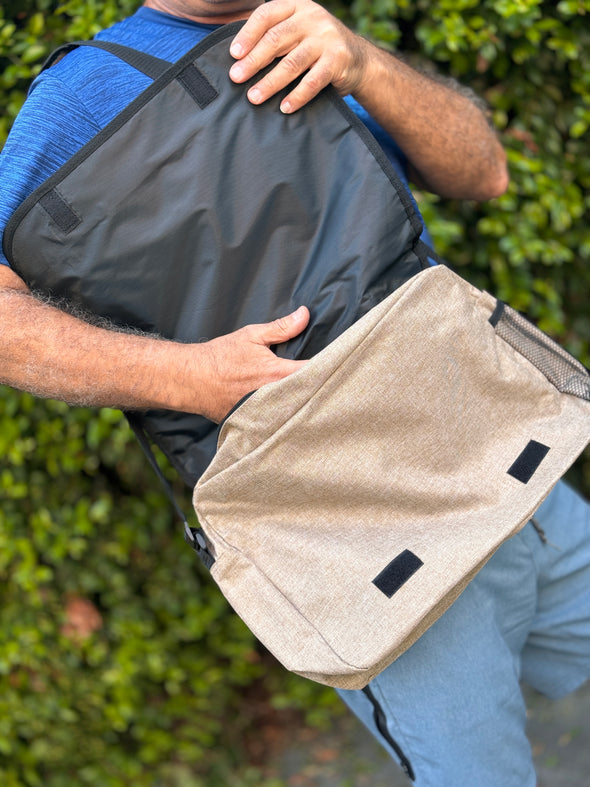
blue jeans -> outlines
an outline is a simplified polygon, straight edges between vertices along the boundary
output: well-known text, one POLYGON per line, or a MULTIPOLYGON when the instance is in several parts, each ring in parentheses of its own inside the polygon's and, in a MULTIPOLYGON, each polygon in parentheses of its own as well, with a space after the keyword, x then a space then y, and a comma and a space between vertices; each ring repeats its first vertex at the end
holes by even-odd
POLYGON ((551 698, 557 698, 579 687, 590 675, 590 506, 561 481, 533 517, 545 536, 544 540, 531 522, 500 548, 453 605, 408 651, 370 683, 367 691, 339 691, 340 696, 421 787, 535 787, 536 781, 529 743, 525 734, 526 710, 519 686, 521 679, 551 698))

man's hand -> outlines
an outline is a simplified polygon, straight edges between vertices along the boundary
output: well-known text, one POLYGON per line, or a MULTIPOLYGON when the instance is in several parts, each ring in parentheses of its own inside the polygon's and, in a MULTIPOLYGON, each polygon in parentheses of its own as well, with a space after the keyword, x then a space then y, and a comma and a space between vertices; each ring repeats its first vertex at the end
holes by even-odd
POLYGON ((330 83, 343 95, 354 92, 363 75, 366 43, 323 8, 311 0, 275 0, 257 7, 232 42, 230 54, 238 60, 230 70, 230 77, 237 83, 245 82, 278 57, 279 63, 248 91, 248 99, 255 104, 260 104, 301 76, 296 86, 282 101, 281 110, 286 113, 294 112, 310 100, 330 83))
POLYGON ((232 333, 212 340, 200 346, 203 354, 196 360, 199 369, 195 371, 203 380, 201 413, 216 422, 220 421, 242 397, 265 384, 284 378, 303 366, 306 362, 281 359, 269 348, 273 345, 280 344, 300 334, 308 324, 309 312, 306 307, 301 307, 289 315, 269 323, 250 325, 232 333))

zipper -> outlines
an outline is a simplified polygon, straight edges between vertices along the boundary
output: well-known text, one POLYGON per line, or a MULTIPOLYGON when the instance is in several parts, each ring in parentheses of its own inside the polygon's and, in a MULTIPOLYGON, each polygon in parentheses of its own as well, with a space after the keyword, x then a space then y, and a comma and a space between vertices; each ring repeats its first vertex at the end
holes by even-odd
POLYGON ((385 713, 368 684, 362 690, 365 695, 370 701, 373 708, 373 720, 379 732, 398 757, 401 766, 406 775, 413 781, 415 780, 415 774, 411 765, 398 743, 393 739, 387 727, 387 722, 385 713))
POLYGON ((545 532, 535 517, 531 517, 530 522, 535 530, 539 538, 544 545, 552 547, 558 551, 561 551, 561 549, 550 541, 547 537, 545 532))

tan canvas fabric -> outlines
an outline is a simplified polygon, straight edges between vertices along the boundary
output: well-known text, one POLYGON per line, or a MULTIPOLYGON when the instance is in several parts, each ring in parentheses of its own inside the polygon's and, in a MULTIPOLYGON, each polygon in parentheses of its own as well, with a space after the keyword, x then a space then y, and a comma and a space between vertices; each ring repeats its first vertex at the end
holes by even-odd
POLYGON ((496 307, 495 298, 472 287, 445 267, 439 265, 414 277, 292 376, 258 390, 229 417, 221 430, 217 455, 195 489, 194 504, 215 559, 211 573, 234 608, 260 640, 289 669, 317 681, 344 688, 360 688, 414 642, 452 602, 501 543, 526 523, 542 500, 590 440, 590 378, 584 368, 516 314, 507 310, 495 327, 489 320, 496 307), (553 383, 521 354, 523 350, 552 377, 553 383), (560 393, 555 384, 577 393, 560 393))

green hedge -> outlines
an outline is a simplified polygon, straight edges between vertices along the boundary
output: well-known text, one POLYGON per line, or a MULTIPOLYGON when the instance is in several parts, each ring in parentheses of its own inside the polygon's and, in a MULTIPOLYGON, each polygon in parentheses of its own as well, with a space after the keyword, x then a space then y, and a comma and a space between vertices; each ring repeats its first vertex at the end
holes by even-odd
POLYGON ((180 784, 185 771, 206 777, 202 784, 216 783, 211 775, 229 767, 223 740, 235 741, 240 725, 224 730, 227 717, 239 713, 238 694, 261 673, 252 637, 226 604, 182 540, 180 528, 118 413, 108 410, 93 412, 35 399, 3 389, 0 398, 0 440, 2 505, 0 514, 0 780, 3 785, 127 785, 180 784))
POLYGON ((473 87, 489 104, 492 119, 508 152, 511 180, 507 195, 487 203, 440 201, 425 197, 421 202, 439 249, 449 261, 480 286, 492 287, 494 292, 538 321, 539 326, 559 338, 586 363, 590 362, 590 318, 586 300, 590 282, 590 236, 588 229, 590 202, 590 1, 586 0, 483 0, 385 0, 376 3, 358 0, 347 5, 347 16, 368 34, 379 35, 421 63, 434 62, 439 73, 450 75, 473 87))
MULTIPOLYGON (((184 543, 168 505, 118 412, 72 409, 0 387, 0 781, 5 787, 91 785, 263 785, 262 776, 241 763, 240 738, 252 719, 242 695, 263 680, 276 707, 303 707, 318 724, 335 710, 329 691, 267 668, 251 635, 232 613, 184 543)), ((418 195, 439 250, 467 277, 527 312, 582 359, 590 364, 590 329, 587 311, 589 239, 590 1, 475 0, 358 0, 331 4, 343 18, 385 45, 405 51, 415 63, 434 62, 438 71, 468 83, 486 99, 510 157, 511 182, 508 194, 487 204, 446 201, 418 195)), ((26 86, 46 55, 61 41, 88 37, 135 7, 131 0, 7 0, 0 10, 0 145, 24 98, 26 86)), ((580 462, 577 479, 590 489, 589 465, 580 462)))

